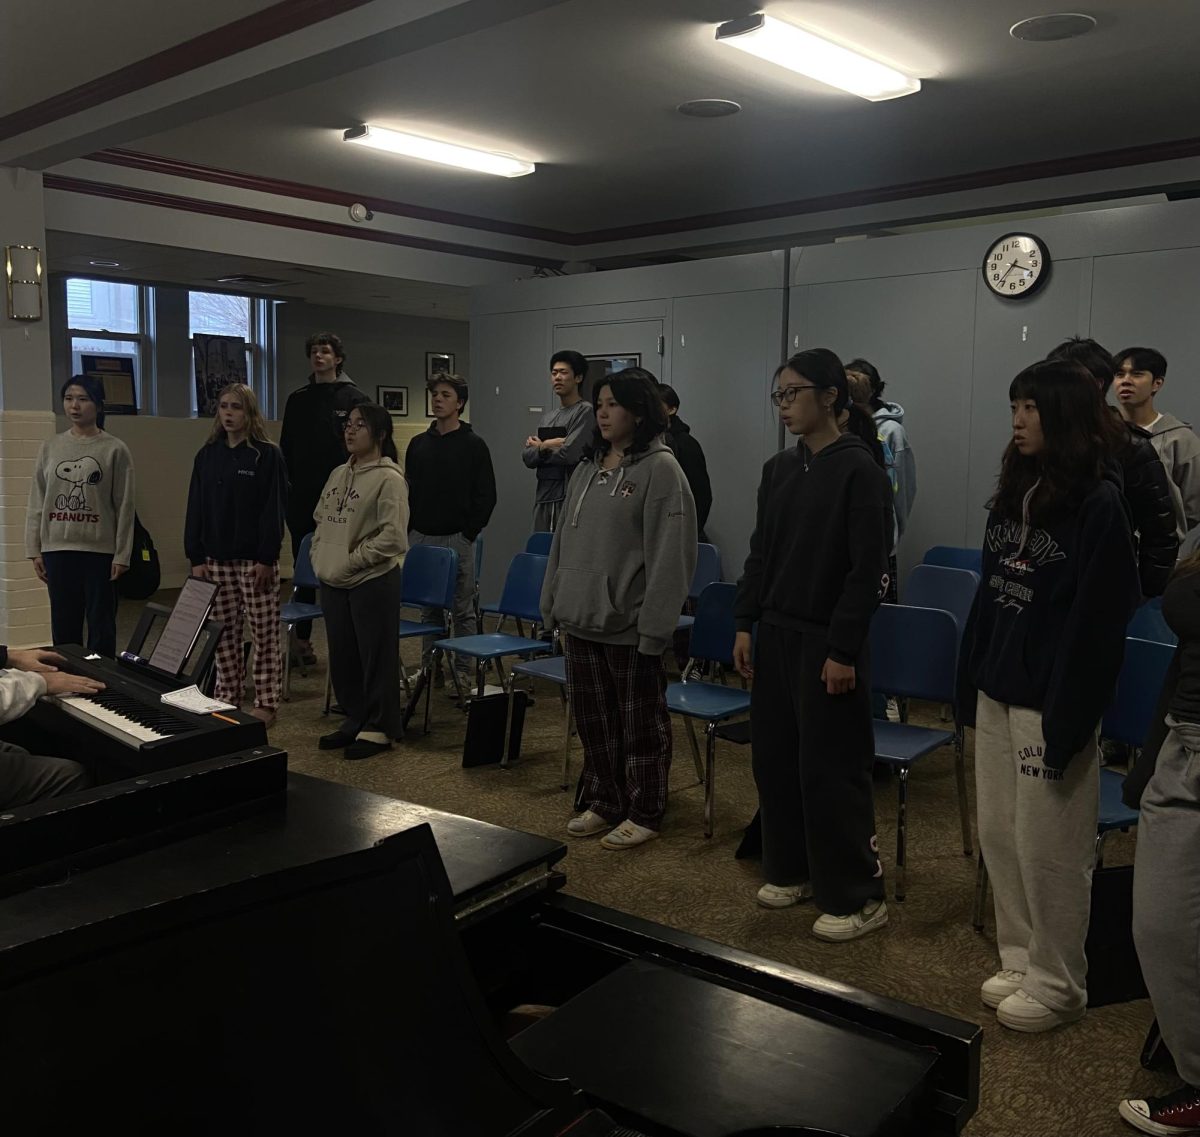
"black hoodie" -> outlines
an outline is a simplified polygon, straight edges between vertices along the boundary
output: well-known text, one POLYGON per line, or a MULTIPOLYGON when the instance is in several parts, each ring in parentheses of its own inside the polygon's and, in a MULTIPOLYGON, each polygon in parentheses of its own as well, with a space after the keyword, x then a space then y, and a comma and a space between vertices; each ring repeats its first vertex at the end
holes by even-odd
POLYGON ((413 439, 406 450, 404 466, 409 488, 409 529, 432 537, 460 533, 470 542, 487 525, 497 501, 494 473, 487 442, 474 433, 469 423, 460 422, 458 428, 443 435, 438 432, 434 421, 426 432, 413 439))
POLYGON ((1120 494, 1110 481, 1101 481, 1078 506, 1044 527, 990 513, 982 552, 982 579, 962 642, 958 696, 960 722, 974 725, 978 690, 1000 703, 1040 710, 1045 741, 1044 766, 1061 771, 1087 744, 1112 700, 1123 657, 1126 628, 1139 599, 1140 588, 1129 523, 1120 494))
POLYGON ((697 524, 701 541, 706 541, 703 532, 712 504, 712 491, 704 454, 699 442, 691 435, 689 426, 676 415, 671 416, 667 433, 664 438, 684 473, 695 501, 697 524))
POLYGON ((736 625, 739 631, 751 631, 756 620, 794 630, 818 630, 828 634, 828 656, 841 664, 854 665, 867 637, 871 617, 886 590, 892 507, 892 486, 866 443, 855 435, 845 434, 813 456, 802 443, 771 458, 764 466, 758 494, 756 526, 735 602, 736 625))

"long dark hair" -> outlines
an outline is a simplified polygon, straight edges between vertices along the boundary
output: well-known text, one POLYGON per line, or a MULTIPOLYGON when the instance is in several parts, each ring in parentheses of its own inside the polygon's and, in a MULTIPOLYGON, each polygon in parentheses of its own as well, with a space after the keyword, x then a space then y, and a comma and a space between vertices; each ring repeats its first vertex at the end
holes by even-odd
POLYGON ((872 410, 877 410, 884 406, 882 393, 886 385, 877 368, 869 361, 860 357, 852 360, 845 365, 846 371, 854 371, 863 375, 868 379, 871 389, 870 406, 872 410))
POLYGON ((81 388, 87 393, 88 397, 97 407, 96 425, 103 430, 105 418, 104 388, 102 382, 90 376, 81 374, 73 376, 62 385, 59 396, 60 403, 65 397, 67 390, 74 385, 81 388))
POLYGON ((884 453, 873 418, 852 401, 846 369, 834 351, 823 348, 812 348, 795 354, 787 359, 775 372, 775 381, 784 369, 791 370, 818 387, 837 391, 832 411, 845 431, 862 439, 869 447, 878 465, 886 470, 884 453), (842 424, 841 416, 845 411, 849 418, 842 424))
MULTIPOLYGON (((639 419, 628 452, 632 454, 646 451, 651 442, 668 429, 668 414, 658 387, 658 381, 652 373, 639 366, 625 369, 598 381, 593 396, 593 406, 599 397, 600 391, 607 387, 611 390, 613 398, 619 405, 639 419)), ((597 459, 608 453, 611 447, 597 425, 589 452, 590 457, 597 459)))
POLYGON ((390 413, 379 405, 366 401, 353 407, 351 413, 356 410, 360 413, 373 439, 379 446, 382 455, 398 463, 398 453, 393 436, 393 421, 390 413))
POLYGON ((1030 502, 1030 519, 1036 524, 1045 524, 1078 506, 1103 478, 1106 461, 1111 453, 1112 420, 1093 376, 1081 364, 1065 359, 1050 359, 1030 365, 1013 379, 1009 388, 1009 401, 1032 400, 1037 406, 1045 446, 1040 454, 1024 457, 1011 440, 1004 453, 996 491, 988 507, 1010 520, 1021 521, 1023 500, 1031 488, 1038 486, 1030 502))

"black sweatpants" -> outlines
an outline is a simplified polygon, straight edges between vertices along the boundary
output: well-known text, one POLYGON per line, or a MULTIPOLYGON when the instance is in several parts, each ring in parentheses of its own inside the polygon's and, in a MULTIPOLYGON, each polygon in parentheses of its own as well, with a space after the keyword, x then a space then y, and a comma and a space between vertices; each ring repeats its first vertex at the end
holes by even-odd
POLYGON ((829 650, 824 632, 798 632, 760 622, 756 640, 751 708, 753 770, 758 790, 761 814, 764 876, 769 884, 788 885, 811 881, 817 906, 830 915, 847 915, 860 910, 867 901, 885 898, 882 868, 877 857, 872 788, 874 746, 866 649, 859 657, 855 690, 839 696, 829 696, 820 676, 829 650))
POLYGON ((87 650, 111 659, 116 656, 116 622, 117 594, 111 578, 113 554, 78 551, 59 551, 43 553, 51 608, 52 639, 55 644, 73 644, 86 645, 87 650), (86 639, 84 633, 85 618, 87 626, 86 639))
POLYGON ((339 730, 365 740, 379 743, 392 742, 403 734, 403 714, 400 697, 399 642, 401 568, 397 566, 383 575, 348 589, 321 584, 321 605, 325 614, 332 684, 336 698, 347 716, 339 730))

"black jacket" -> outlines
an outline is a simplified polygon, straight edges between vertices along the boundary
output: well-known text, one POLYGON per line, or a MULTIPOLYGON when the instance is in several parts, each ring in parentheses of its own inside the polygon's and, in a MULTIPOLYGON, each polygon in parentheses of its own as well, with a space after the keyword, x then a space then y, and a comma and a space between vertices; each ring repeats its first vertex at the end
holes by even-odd
POLYGON ((1045 741, 1044 766, 1060 770, 1088 743, 1112 699, 1123 656, 1126 627, 1139 600, 1137 569, 1127 516, 1117 488, 1107 479, 1095 487, 1078 507, 1043 528, 989 513, 982 555, 982 579, 963 638, 958 689, 959 721, 974 726, 978 690, 1000 703, 1040 710, 1045 741))
POLYGON ((484 440, 465 421, 455 430, 443 435, 438 433, 435 421, 427 431, 409 442, 404 463, 409 489, 409 528, 426 535, 460 534, 472 541, 488 523, 497 501, 496 485, 489 450, 484 440))
POLYGON ((282 539, 288 473, 279 448, 269 443, 242 443, 233 448, 220 439, 201 448, 195 458, 189 492, 185 528, 185 552, 192 565, 202 565, 207 557, 219 561, 250 560, 269 565, 278 561, 282 539))
POLYGON ((1131 444, 1122 455, 1121 470, 1124 495, 1129 506, 1136 535, 1136 544, 1142 595, 1148 597, 1163 595, 1177 558, 1179 546, 1169 476, 1152 444, 1150 434, 1134 424, 1127 423, 1131 444))
POLYGON ((764 466, 758 494, 756 525, 735 602, 736 629, 749 632, 757 620, 794 630, 819 630, 828 634, 829 656, 840 664, 853 664, 864 646, 872 616, 886 588, 892 497, 890 482, 864 441, 847 433, 814 456, 801 444, 772 457, 764 466))
POLYGON ((669 427, 664 439, 674 454, 685 475, 695 501, 697 521, 697 527, 701 532, 700 540, 706 540, 702 533, 712 505, 712 492, 703 450, 697 440, 691 435, 689 426, 675 415, 670 418, 669 427))
POLYGON ((348 460, 344 440, 344 425, 351 408, 371 400, 345 374, 332 383, 317 383, 311 375, 307 384, 290 395, 285 406, 280 443, 290 480, 287 508, 288 527, 295 533, 306 533, 314 529, 313 513, 330 473, 348 460))

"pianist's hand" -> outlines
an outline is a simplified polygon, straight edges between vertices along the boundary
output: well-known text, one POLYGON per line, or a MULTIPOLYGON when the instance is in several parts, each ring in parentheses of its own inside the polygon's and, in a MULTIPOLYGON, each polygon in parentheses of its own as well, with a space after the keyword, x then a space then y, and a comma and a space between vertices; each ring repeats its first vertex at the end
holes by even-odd
POLYGON ((110 574, 110 580, 115 581, 129 569, 127 565, 120 564, 114 561, 112 564, 110 574))
POLYGON ((57 670, 57 664, 65 662, 64 657, 53 651, 46 649, 21 649, 8 651, 7 658, 8 666, 25 671, 38 672, 53 672, 57 670))
POLYGON ((66 695, 91 695, 105 688, 105 684, 90 677, 57 671, 44 675, 47 690, 47 694, 59 696, 66 695))

